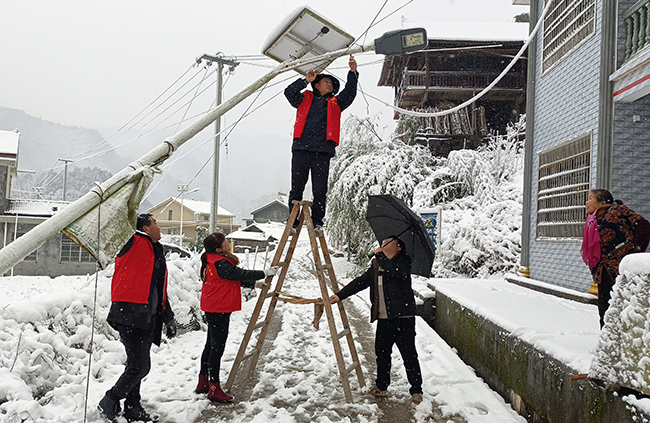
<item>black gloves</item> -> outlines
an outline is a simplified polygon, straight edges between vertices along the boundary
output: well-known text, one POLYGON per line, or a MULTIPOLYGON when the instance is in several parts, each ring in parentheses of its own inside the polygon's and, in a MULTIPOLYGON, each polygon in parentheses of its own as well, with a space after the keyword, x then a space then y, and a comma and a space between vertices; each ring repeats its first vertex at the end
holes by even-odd
POLYGON ((177 330, 177 325, 175 321, 176 320, 170 320, 169 322, 165 322, 166 330, 166 336, 169 340, 170 339, 176 336, 177 330))

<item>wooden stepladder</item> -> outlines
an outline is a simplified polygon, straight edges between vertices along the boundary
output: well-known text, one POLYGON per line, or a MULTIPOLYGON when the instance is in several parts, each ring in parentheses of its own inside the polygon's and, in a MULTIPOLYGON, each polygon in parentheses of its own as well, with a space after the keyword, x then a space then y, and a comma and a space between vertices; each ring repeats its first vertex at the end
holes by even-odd
POLYGON ((239 369, 244 361, 250 359, 248 377, 252 376, 256 367, 271 320, 281 292, 282 288, 302 227, 307 227, 322 297, 341 380, 347 402, 352 403, 352 395, 348 375, 355 369, 360 388, 366 387, 362 370, 347 316, 341 300, 337 304, 343 329, 338 332, 333 313, 333 308, 329 301, 329 294, 326 284, 325 271, 327 271, 333 292, 338 292, 339 289, 324 235, 322 230, 315 230, 311 217, 311 209, 312 203, 307 201, 293 201, 294 205, 285 229, 277 247, 271 266, 281 266, 275 287, 271 291, 270 287, 273 277, 268 277, 266 281, 267 285, 262 289, 242 341, 225 386, 226 391, 231 389, 239 369), (352 362, 348 367, 345 364, 340 341, 344 336, 347 340, 352 362), (246 353, 253 331, 260 329, 255 347, 246 353), (258 321, 266 299, 270 299, 264 320, 258 321), (292 227, 297 218, 299 225, 293 234, 292 227), (283 258, 284 250, 290 238, 286 253, 283 258))

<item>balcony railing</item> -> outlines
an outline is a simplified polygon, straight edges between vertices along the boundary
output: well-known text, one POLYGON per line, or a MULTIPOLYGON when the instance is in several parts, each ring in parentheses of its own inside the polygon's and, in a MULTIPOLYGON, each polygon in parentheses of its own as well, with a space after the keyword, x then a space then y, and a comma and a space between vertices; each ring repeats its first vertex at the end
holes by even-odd
MULTIPOLYGON (((405 69, 403 75, 396 97, 396 104, 398 104, 407 90, 447 89, 452 90, 482 90, 495 80, 499 73, 488 73, 453 71, 434 71, 430 72, 422 71, 417 71, 405 69)), ((525 80, 523 75, 516 73, 509 73, 504 76, 495 87, 495 89, 502 89, 523 90, 525 86, 525 80)))
MULTIPOLYGON (((432 72, 408 70, 404 72, 404 77, 405 86, 410 87, 428 87, 481 89, 487 87, 498 75, 498 73, 485 73, 473 72, 451 71, 432 71, 432 72)), ((496 88, 507 89, 522 89, 524 84, 523 77, 519 74, 511 73, 504 76, 496 86, 496 88)))
POLYGON ((625 53, 624 60, 626 60, 633 56, 639 51, 650 44, 650 0, 641 0, 623 14, 623 19, 625 23, 626 33, 625 53))

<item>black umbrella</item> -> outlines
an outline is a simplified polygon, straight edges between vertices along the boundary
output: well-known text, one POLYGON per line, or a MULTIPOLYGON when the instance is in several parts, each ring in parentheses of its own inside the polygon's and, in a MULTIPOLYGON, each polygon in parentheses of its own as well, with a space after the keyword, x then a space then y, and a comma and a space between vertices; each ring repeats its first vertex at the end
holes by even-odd
POLYGON ((406 251, 412 260, 411 273, 429 277, 431 273, 431 269, 435 255, 435 248, 427 233, 422 219, 416 214, 401 200, 391 195, 371 195, 368 199, 368 205, 366 219, 379 242, 391 236, 397 236, 404 242, 406 251))

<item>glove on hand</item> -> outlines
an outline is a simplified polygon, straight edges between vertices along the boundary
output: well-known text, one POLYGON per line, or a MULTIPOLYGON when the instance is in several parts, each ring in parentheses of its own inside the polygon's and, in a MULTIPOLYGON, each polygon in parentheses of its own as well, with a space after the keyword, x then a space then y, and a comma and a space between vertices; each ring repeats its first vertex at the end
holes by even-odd
POLYGON ((170 339, 175 337, 177 332, 177 326, 176 321, 172 320, 170 321, 165 323, 166 329, 166 336, 169 340, 170 339))
POLYGON ((259 280, 255 282, 255 288, 261 289, 267 286, 267 285, 264 280, 259 280))
POLYGON ((273 276, 275 276, 280 270, 281 269, 280 266, 272 266, 272 267, 265 269, 264 272, 266 277, 273 276))

